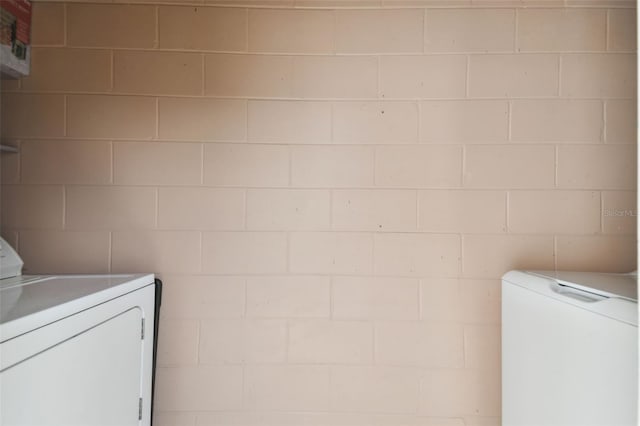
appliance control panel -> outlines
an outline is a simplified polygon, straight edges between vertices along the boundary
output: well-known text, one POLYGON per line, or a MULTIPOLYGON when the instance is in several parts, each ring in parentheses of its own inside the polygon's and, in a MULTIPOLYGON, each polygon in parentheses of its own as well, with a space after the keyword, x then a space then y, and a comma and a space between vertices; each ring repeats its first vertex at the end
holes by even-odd
POLYGON ((3 279, 18 276, 22 274, 23 261, 17 253, 4 239, 0 238, 0 279, 3 279))

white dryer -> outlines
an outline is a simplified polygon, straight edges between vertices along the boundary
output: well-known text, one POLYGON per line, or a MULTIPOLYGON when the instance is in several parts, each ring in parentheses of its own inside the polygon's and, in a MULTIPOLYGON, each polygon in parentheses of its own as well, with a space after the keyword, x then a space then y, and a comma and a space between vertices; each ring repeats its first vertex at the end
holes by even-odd
POLYGON ((636 426, 638 422, 638 326, 637 277, 633 274, 613 274, 541 271, 535 272, 511 271, 504 276, 502 282, 502 419, 505 426, 525 425, 538 426, 636 426))
MULTIPOLYGON (((142 275, 101 275, 17 276, 0 279, 0 424, 4 426, 30 425, 67 426, 133 426, 151 424, 152 389, 154 354, 154 334, 156 307, 156 287, 153 274, 142 275)), ((10 255, 6 265, 16 264, 4 241, 0 241, 3 256, 10 255)))

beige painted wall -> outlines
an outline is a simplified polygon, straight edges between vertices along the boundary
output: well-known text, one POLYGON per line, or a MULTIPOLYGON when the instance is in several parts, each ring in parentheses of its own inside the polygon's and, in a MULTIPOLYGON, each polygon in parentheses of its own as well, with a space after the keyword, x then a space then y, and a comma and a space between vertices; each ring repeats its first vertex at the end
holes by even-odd
POLYGON ((499 277, 513 267, 627 271, 635 268, 635 219, 621 216, 635 210, 635 1, 391 1, 255 0, 248 8, 205 5, 106 4, 39 2, 35 4, 32 76, 19 82, 2 82, 2 132, 4 140, 19 145, 21 154, 2 156, 2 232, 24 256, 27 272, 157 272, 165 283, 156 408, 158 425, 486 425, 500 423, 499 277))

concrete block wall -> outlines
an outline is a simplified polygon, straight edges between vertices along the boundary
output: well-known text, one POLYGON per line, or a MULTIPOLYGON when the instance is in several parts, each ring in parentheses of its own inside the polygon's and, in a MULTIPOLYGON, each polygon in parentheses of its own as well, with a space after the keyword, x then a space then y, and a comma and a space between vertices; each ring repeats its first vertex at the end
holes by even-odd
POLYGON ((156 272, 166 283, 161 327, 156 422, 162 426, 272 425, 375 426, 420 425, 492 425, 500 423, 500 276, 513 268, 587 270, 625 272, 636 268, 636 26, 634 1, 232 0, 170 3, 34 2, 32 75, 19 81, 2 81, 2 141, 19 146, 20 154, 2 154, 2 233, 23 255, 28 273, 93 273, 156 272))

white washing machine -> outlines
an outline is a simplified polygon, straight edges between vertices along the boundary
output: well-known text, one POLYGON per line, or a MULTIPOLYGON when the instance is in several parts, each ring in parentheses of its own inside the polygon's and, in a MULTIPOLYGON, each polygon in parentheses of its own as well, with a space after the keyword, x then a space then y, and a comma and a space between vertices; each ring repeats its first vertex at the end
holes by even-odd
MULTIPOLYGON (((151 417, 156 301, 156 287, 153 274, 143 275, 103 275, 15 276, 0 278, 0 425, 5 426, 24 425, 105 426, 150 425, 151 417)), ((19 275, 22 262, 7 243, 1 240, 0 272, 5 275, 19 275)))
POLYGON ((633 274, 610 274, 542 271, 534 272, 512 271, 503 276, 502 285, 502 419, 504 426, 524 425, 539 426, 634 426, 638 424, 638 326, 637 277, 633 274))

